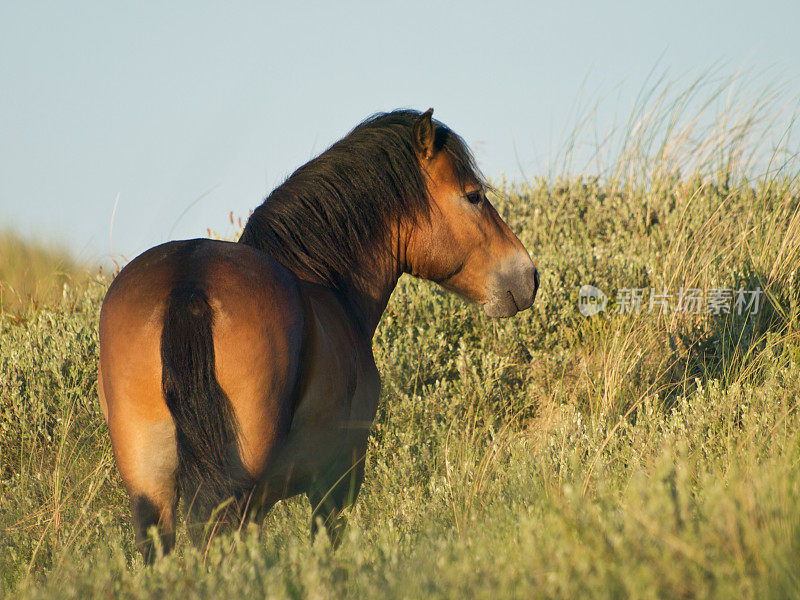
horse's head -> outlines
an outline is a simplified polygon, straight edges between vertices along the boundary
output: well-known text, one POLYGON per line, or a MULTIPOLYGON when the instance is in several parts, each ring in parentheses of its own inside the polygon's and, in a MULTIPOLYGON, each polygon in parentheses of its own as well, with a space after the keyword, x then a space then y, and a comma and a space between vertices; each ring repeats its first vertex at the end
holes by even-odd
POLYGON ((462 140, 445 127, 431 120, 433 110, 429 109, 418 118, 413 127, 413 139, 422 170, 426 177, 431 205, 428 218, 418 220, 408 233, 406 262, 408 270, 414 275, 434 281, 472 301, 482 304, 487 315, 493 317, 509 317, 531 306, 535 297, 539 281, 538 272, 527 251, 487 199, 481 177, 474 169, 470 155, 462 140))

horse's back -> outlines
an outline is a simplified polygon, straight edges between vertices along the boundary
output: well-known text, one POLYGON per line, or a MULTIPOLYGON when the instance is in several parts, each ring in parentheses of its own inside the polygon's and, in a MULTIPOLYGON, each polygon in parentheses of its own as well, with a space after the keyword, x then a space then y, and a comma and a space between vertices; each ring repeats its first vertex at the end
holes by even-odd
POLYGON ((175 428, 162 388, 162 331, 171 296, 184 285, 201 291, 211 309, 215 377, 229 401, 237 425, 242 464, 253 477, 258 477, 282 439, 287 435, 291 419, 293 390, 299 371, 305 323, 301 301, 294 277, 273 259, 245 245, 207 240, 188 240, 160 245, 139 256, 122 270, 110 287, 101 312, 100 325, 101 405, 106 413, 117 460, 127 485, 134 488, 150 485, 148 472, 159 465, 165 470, 176 469, 175 428))

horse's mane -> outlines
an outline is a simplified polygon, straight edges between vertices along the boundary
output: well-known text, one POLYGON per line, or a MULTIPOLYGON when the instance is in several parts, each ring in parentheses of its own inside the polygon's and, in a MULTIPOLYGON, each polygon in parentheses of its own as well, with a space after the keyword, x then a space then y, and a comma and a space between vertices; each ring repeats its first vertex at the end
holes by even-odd
MULTIPOLYGON (((412 129, 420 113, 411 109, 373 115, 357 126, 344 138, 298 169, 270 194, 248 219, 239 241, 268 253, 303 279, 314 281, 341 291, 352 281, 359 259, 367 252, 386 241, 390 226, 403 218, 428 218, 430 203, 424 175, 419 164, 412 139, 412 129)), ((435 131, 434 148, 447 151, 462 187, 471 179, 483 181, 473 157, 463 140, 441 123, 434 121, 435 131)))

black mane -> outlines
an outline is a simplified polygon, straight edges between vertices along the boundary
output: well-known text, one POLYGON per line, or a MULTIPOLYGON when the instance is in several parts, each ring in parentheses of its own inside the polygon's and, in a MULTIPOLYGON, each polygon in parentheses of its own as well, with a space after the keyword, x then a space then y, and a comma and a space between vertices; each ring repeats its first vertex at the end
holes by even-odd
MULTIPOLYGON (((268 253, 303 279, 318 282, 342 292, 352 282, 360 257, 386 241, 390 226, 403 218, 426 218, 429 213, 429 198, 424 175, 419 164, 412 139, 412 128, 421 113, 411 110, 400 110, 371 116, 320 155, 298 169, 270 194, 248 219, 239 241, 268 253)), ((447 151, 462 186, 471 179, 483 181, 472 156, 462 139, 441 123, 435 121, 435 149, 447 151)))

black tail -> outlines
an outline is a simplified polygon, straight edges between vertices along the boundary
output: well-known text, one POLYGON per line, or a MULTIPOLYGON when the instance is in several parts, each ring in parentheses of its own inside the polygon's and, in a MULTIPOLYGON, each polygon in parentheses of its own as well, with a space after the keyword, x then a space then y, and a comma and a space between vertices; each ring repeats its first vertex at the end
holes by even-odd
POLYGON ((178 484, 180 493, 194 520, 206 521, 213 516, 226 520, 240 516, 249 484, 240 460, 236 423, 230 401, 218 383, 215 373, 215 357, 212 333, 213 311, 205 291, 194 282, 185 282, 173 289, 168 301, 161 340, 162 388, 177 431, 178 465, 178 484), (227 502, 226 507, 217 511, 218 507, 227 502))

